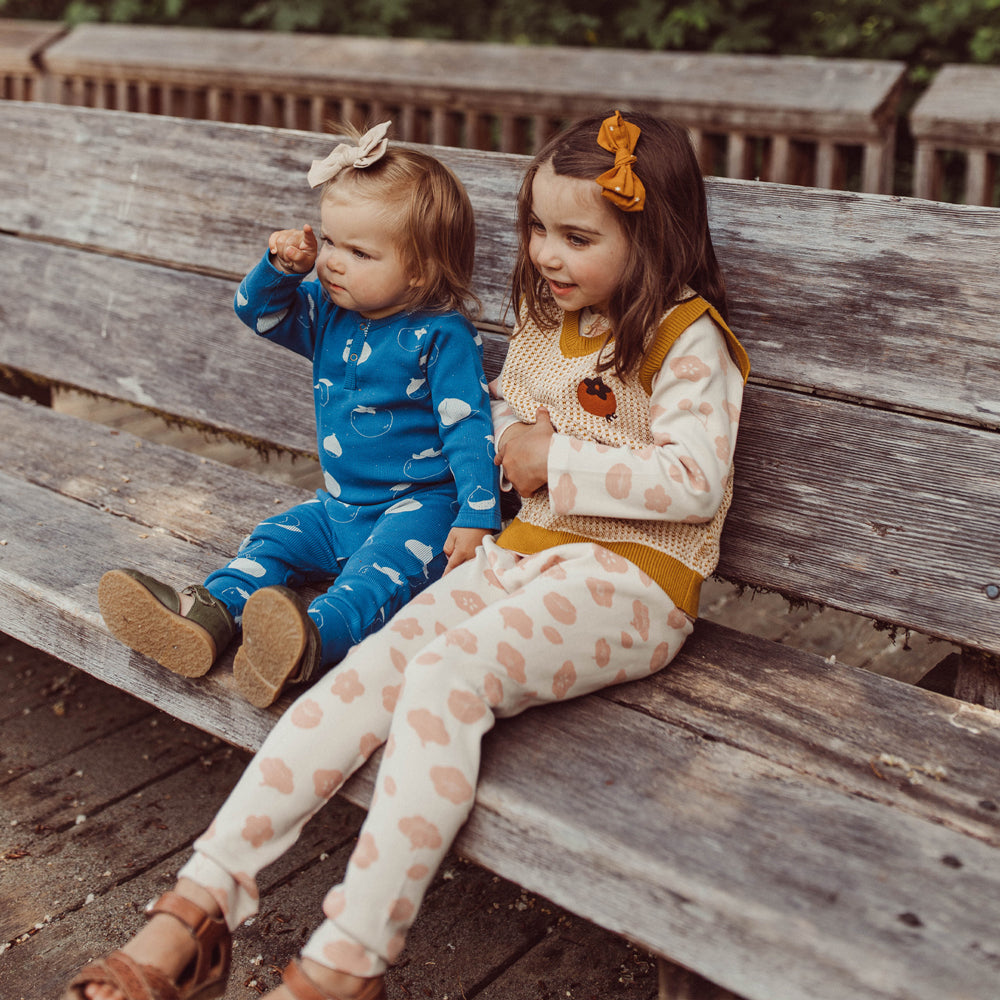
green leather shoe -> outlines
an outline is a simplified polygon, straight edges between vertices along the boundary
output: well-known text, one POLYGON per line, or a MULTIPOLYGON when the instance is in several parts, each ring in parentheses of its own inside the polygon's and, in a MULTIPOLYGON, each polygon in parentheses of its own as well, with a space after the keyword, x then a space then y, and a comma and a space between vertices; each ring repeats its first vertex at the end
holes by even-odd
POLYGON ((310 681, 319 671, 321 641, 318 628, 308 615, 304 604, 294 591, 280 586, 271 586, 252 593, 242 614, 243 642, 234 659, 234 676, 238 689, 256 707, 265 707, 273 703, 286 684, 310 681))
POLYGON ((99 609, 110 632, 128 647, 152 658, 172 672, 188 677, 203 676, 237 633, 237 627, 228 610, 201 585, 189 586, 179 593, 171 587, 140 571, 122 568, 108 571, 101 578, 98 589, 99 609), (192 595, 195 604, 185 613, 181 613, 181 594, 192 595))

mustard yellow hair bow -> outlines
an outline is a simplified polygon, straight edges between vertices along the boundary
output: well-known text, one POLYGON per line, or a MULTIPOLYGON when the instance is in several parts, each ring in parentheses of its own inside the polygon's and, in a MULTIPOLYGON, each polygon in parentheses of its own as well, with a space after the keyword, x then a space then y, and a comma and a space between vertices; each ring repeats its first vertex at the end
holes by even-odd
POLYGON ((615 154, 615 166, 595 179, 602 188, 602 195, 622 210, 627 212, 643 210, 645 201, 645 188, 631 167, 636 161, 634 149, 641 132, 639 127, 624 120, 617 110, 613 115, 604 120, 599 131, 597 142, 603 148, 615 154))

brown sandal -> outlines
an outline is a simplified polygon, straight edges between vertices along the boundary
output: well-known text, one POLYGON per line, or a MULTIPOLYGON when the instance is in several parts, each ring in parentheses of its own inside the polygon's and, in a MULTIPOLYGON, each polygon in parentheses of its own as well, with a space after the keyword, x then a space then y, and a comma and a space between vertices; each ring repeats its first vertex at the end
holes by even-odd
MULTIPOLYGON (((284 970, 282 976, 283 982, 297 1000, 345 1000, 345 998, 323 990, 304 972, 298 959, 294 959, 284 970)), ((384 980, 382 976, 372 978, 366 989, 353 1000, 386 1000, 384 980)))
POLYGON ((175 892, 166 892, 146 909, 147 918, 162 913, 172 915, 188 928, 196 944, 196 954, 178 978, 173 980, 151 965, 140 965, 120 949, 85 966, 69 985, 62 1000, 84 1000, 83 988, 90 984, 108 985, 120 991, 127 1000, 214 1000, 224 995, 229 976, 231 955, 231 934, 223 919, 209 916, 201 907, 175 892))

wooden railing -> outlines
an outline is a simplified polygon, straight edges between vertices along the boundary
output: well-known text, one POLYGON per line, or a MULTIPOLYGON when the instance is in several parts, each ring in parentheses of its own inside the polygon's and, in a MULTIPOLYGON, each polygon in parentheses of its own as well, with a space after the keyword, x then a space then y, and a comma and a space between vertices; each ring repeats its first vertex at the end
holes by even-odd
POLYGON ((942 68, 911 114, 910 123, 916 144, 914 192, 918 197, 937 199, 961 200, 969 204, 993 206, 998 204, 998 164, 1000 160, 1000 67, 984 66, 949 65, 942 68), (946 160, 955 157, 965 161, 952 173, 961 175, 960 190, 953 192, 946 188, 946 160))
POLYGON ((41 100, 44 76, 41 66, 41 59, 47 47, 63 35, 67 29, 60 23, 23 20, 0 19, 0 98, 12 100, 41 100))
MULTIPOLYGON (((892 187, 897 106, 905 68, 901 62, 625 51, 101 24, 86 24, 50 38, 23 32, 1 50, 4 97, 316 130, 340 120, 370 121, 393 118, 397 135, 406 140, 518 153, 533 152, 565 121, 614 106, 653 111, 676 118, 689 128, 707 174, 887 193, 892 187)), ((0 39, 20 22, 0 22, 0 39)))

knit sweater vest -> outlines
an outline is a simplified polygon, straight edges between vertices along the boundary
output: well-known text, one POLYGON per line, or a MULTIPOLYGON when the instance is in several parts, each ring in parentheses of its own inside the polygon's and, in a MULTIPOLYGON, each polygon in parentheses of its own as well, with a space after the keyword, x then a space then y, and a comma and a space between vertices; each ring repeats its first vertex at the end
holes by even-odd
MULTIPOLYGON (((639 449, 653 445, 648 404, 652 383, 672 345, 689 325, 707 312, 723 331, 733 358, 745 381, 750 371, 746 352, 715 309, 699 297, 693 297, 668 310, 649 344, 641 367, 622 381, 611 370, 600 373, 604 384, 612 389, 615 419, 611 422, 591 398, 584 409, 581 387, 594 380, 603 337, 585 338, 578 333, 579 314, 566 313, 559 337, 522 315, 517 335, 512 339, 501 377, 503 397, 523 421, 531 422, 539 405, 547 408, 559 433, 618 447, 639 449)), ((732 471, 730 467, 722 501, 711 521, 694 523, 654 519, 643 520, 554 514, 546 487, 524 500, 516 519, 496 538, 499 545, 528 555, 560 544, 593 541, 629 560, 654 580, 686 614, 696 618, 701 584, 717 567, 722 526, 732 498, 732 471)))

